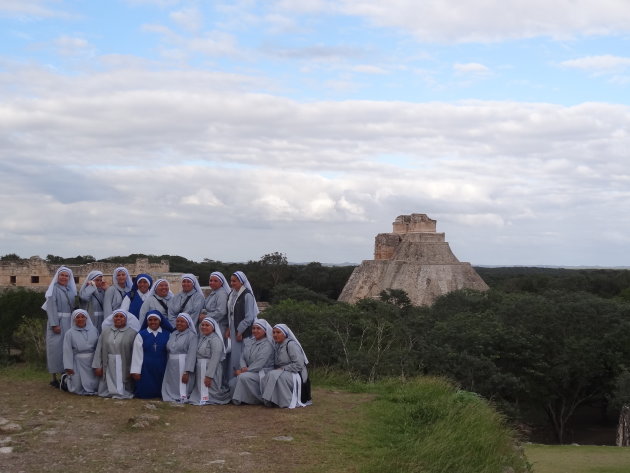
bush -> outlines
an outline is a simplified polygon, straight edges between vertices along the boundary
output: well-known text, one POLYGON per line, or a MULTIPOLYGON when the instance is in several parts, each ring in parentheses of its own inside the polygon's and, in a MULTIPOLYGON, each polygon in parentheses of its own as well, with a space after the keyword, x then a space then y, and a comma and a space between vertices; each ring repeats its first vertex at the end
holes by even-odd
POLYGON ((14 334, 14 340, 15 344, 21 351, 23 360, 31 364, 39 366, 45 366, 46 360, 46 345, 45 341, 46 323, 46 319, 40 318, 28 318, 23 316, 20 324, 14 334))

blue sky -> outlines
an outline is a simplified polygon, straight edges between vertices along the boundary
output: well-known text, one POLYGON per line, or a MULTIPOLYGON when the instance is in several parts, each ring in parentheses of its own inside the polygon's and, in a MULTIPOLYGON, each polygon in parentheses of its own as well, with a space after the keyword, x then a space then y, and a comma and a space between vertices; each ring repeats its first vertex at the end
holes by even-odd
POLYGON ((467 1, 285 0, 218 2, 166 0, 88 1, 0 0, 0 198, 0 243, 4 253, 108 256, 140 252, 232 261, 256 259, 272 250, 286 253, 290 261, 357 262, 372 257, 374 235, 389 231, 396 215, 425 212, 435 220, 459 259, 477 264, 502 265, 630 266, 630 163, 630 7, 625 0, 543 0, 467 1))

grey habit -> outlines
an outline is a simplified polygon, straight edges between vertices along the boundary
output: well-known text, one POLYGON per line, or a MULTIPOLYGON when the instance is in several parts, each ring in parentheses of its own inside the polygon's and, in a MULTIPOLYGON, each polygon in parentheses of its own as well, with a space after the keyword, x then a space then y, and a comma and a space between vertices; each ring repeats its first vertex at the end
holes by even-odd
POLYGON ((63 355, 64 369, 74 370, 74 374, 68 376, 68 391, 75 394, 84 395, 92 395, 97 394, 99 380, 94 373, 92 366, 93 359, 99 336, 98 331, 91 322, 86 311, 73 311, 72 325, 71 329, 65 334, 64 339, 63 355), (84 314, 88 317, 85 328, 77 327, 74 318, 78 312, 84 314))
POLYGON ((68 286, 62 286, 55 281, 51 296, 46 298, 45 308, 47 315, 46 346, 47 362, 48 373, 62 373, 64 370, 63 355, 63 344, 65 335, 71 327, 71 322, 70 318, 74 307, 74 295, 68 286), (55 334, 51 327, 58 326, 61 328, 61 333, 55 334))
POLYGON ((168 318, 170 323, 174 326, 175 324, 175 320, 180 313, 186 313, 191 315, 192 319, 197 326, 198 322, 198 317, 203 307, 205 300, 203 294, 194 287, 190 292, 181 292, 173 296, 173 297, 168 304, 168 318))
POLYGON ((206 336, 199 334, 196 353, 197 359, 195 377, 195 386, 190 396, 189 402, 196 405, 213 404, 227 404, 230 400, 229 392, 222 388, 223 371, 221 362, 225 356, 224 351, 223 337, 216 332, 206 336), (204 377, 212 378, 212 382, 209 388, 204 385, 204 377))
POLYGON ((212 291, 205 300, 204 305, 201 311, 218 322, 221 330, 222 339, 228 327, 228 310, 227 306, 228 302, 228 293, 222 287, 216 291, 212 291))
POLYGON ((247 371, 238 375, 230 381, 230 387, 232 391, 232 403, 237 404, 245 403, 248 404, 263 404, 261 389, 261 384, 267 372, 273 369, 274 365, 274 348, 272 343, 266 337, 260 340, 251 337, 245 341, 240 363, 240 368, 247 367, 247 371))
POLYGON ((187 329, 181 332, 177 330, 171 333, 167 344, 168 358, 162 385, 162 400, 172 402, 185 402, 188 398, 193 389, 195 380, 194 373, 196 361, 197 343, 197 336, 195 330, 189 326, 187 329), (189 379, 187 384, 181 383, 181 378, 185 372, 189 372, 189 379))
POLYGON ((262 398, 265 403, 272 403, 283 408, 296 407, 295 399, 296 385, 302 377, 306 381, 307 377, 304 354, 298 343, 287 338, 280 344, 276 344, 274 348, 274 363, 275 369, 267 373, 263 382, 264 387, 262 393, 262 398))
POLYGON ((231 351, 230 355, 228 379, 236 377, 234 373, 239 367, 241 356, 243 349, 243 341, 236 341, 237 332, 241 334, 250 328, 255 319, 257 314, 252 308, 257 306, 253 295, 244 284, 238 292, 234 291, 231 292, 228 301, 228 320, 230 329, 231 351), (244 310, 244 316, 242 321, 235 328, 235 315, 234 310, 237 303, 240 298, 244 298, 244 304, 241 306, 244 310))
POLYGON ((104 318, 104 304, 105 290, 96 287, 91 285, 86 285, 80 289, 79 296, 80 300, 85 304, 85 307, 89 314, 91 320, 100 335, 104 318))
POLYGON ((111 397, 119 399, 133 398, 133 382, 130 376, 130 368, 132 357, 133 345, 137 332, 127 324, 123 328, 117 329, 113 326, 103 326, 102 332, 99 338, 94 357, 92 368, 103 368, 103 376, 99 381, 98 395, 102 397, 111 397))

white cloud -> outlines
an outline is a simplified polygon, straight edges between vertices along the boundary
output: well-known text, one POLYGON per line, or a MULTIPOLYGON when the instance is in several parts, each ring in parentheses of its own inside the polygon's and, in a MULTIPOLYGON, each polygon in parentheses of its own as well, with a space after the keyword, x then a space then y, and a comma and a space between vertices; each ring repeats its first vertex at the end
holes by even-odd
POLYGON ((490 73, 490 69, 484 65, 479 63, 457 63, 452 66, 456 73, 467 75, 475 75, 477 76, 482 75, 486 75, 490 73))
POLYGON ((560 38, 588 35, 627 33, 630 29, 630 11, 626 0, 607 0, 596 2, 589 0, 558 0, 551 2, 544 0, 513 0, 502 2, 483 0, 474 0, 463 2, 456 0, 429 0, 421 2, 414 0, 392 0, 385 2, 378 0, 344 0, 339 8, 347 14, 361 16, 379 26, 405 29, 423 41, 454 42, 490 42, 509 39, 529 38, 541 36, 560 38))
POLYGON ((179 27, 191 32, 198 32, 202 28, 204 21, 203 15, 200 10, 194 7, 189 7, 177 11, 171 12, 169 16, 179 27))
POLYGON ((71 18, 72 14, 56 8, 51 8, 50 4, 58 4, 58 2, 47 0, 0 0, 0 17, 7 17, 16 18, 24 20, 40 19, 45 18, 71 18))
POLYGON ((578 69, 595 72, 609 72, 630 67, 630 57, 622 57, 610 55, 601 55, 599 56, 590 56, 568 60, 561 62, 560 65, 564 67, 578 69))

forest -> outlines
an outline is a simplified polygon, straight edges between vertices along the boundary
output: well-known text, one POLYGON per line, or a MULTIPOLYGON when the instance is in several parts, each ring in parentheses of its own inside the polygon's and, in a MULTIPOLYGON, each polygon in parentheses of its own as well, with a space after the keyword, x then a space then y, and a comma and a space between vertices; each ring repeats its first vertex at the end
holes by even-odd
MULTIPOLYGON (((263 316, 271 323, 286 322, 298 335, 310 360, 310 366, 324 372, 342 372, 357 380, 372 382, 386 377, 411 378, 421 375, 437 375, 449 378, 464 390, 474 392, 488 399, 526 432, 540 431, 559 443, 572 443, 584 427, 584 413, 589 412, 588 425, 614 425, 621 405, 630 401, 630 271, 619 269, 574 269, 513 267, 475 268, 491 288, 486 292, 463 290, 442 296, 430 307, 413 307, 404 291, 390 290, 382 293, 379 300, 364 300, 354 305, 337 302, 337 298, 352 270, 352 266, 326 266, 319 263, 289 264, 284 253, 273 253, 246 263, 224 263, 207 259, 199 263, 177 256, 149 256, 158 259, 169 259, 172 272, 188 272, 198 275, 202 282, 216 269, 230 275, 235 270, 244 270, 252 284, 257 300, 270 302, 263 316)), ((46 317, 41 309, 42 294, 18 289, 0 293, 0 323, 3 329, 0 341, 4 348, 0 363, 14 362, 8 347, 20 348, 22 358, 37 360, 46 317)), ((146 255, 131 255, 107 260, 123 264, 146 255)), ((49 255, 46 259, 55 264, 71 264, 69 260, 49 255)))

